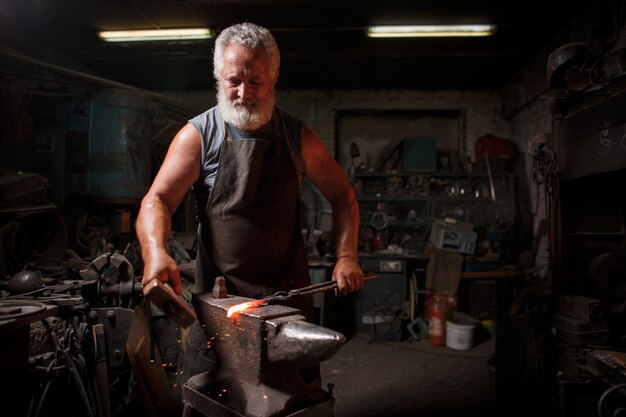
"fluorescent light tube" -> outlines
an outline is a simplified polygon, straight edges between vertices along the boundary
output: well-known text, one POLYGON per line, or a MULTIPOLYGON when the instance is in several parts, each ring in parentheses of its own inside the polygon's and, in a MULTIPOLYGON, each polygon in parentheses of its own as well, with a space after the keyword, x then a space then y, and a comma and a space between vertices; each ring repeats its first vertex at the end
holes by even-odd
POLYGON ((146 41, 188 40, 211 39, 214 35, 212 30, 207 28, 189 28, 187 29, 169 29, 147 30, 134 30, 112 31, 103 31, 99 32, 99 37, 103 40, 109 42, 123 42, 146 41))
POLYGON ((466 25, 421 25, 399 26, 372 26, 368 28, 367 33, 368 37, 469 37, 490 36, 494 34, 496 29, 496 25, 490 24, 468 24, 466 25))

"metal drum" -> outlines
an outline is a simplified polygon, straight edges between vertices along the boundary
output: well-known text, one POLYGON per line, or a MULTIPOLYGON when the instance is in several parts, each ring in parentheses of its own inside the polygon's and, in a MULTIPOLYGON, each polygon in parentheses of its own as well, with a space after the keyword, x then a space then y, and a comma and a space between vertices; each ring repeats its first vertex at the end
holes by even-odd
POLYGON ((151 135, 152 122, 156 106, 141 93, 130 90, 114 90, 103 90, 92 102, 89 144, 88 193, 94 196, 116 200, 131 201, 139 201, 146 193, 150 185, 151 135))

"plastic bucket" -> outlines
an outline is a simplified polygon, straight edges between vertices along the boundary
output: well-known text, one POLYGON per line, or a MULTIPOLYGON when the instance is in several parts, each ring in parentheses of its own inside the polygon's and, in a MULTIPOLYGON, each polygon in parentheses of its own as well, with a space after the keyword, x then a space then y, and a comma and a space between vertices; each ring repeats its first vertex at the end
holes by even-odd
POLYGON ((456 313, 453 318, 446 322, 446 346, 458 350, 468 350, 472 348, 474 344, 474 336, 476 325, 476 319, 466 314, 460 313, 456 313))

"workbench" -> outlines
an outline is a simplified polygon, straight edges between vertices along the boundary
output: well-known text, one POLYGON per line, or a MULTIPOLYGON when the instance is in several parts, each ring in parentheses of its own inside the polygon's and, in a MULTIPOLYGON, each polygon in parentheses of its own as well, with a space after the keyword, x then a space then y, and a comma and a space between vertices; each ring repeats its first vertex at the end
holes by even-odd
POLYGON ((511 291, 514 285, 520 281, 522 277, 521 272, 516 270, 500 269, 501 270, 483 271, 461 272, 459 287, 457 294, 458 309, 480 320, 494 320, 509 311, 511 303, 511 291))

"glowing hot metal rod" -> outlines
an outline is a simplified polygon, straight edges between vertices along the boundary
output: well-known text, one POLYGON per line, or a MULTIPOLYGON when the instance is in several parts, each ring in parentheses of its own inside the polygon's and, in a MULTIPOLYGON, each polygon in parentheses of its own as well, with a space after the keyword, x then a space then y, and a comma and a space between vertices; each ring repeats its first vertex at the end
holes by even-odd
MULTIPOLYGON (((227 312, 227 317, 230 317, 242 311, 253 308, 264 306, 276 301, 287 301, 299 296, 307 295, 311 295, 336 289, 337 285, 336 281, 325 281, 325 282, 287 291, 279 291, 262 299, 243 303, 235 305, 229 308, 227 312)), ((378 277, 378 275, 373 273, 368 273, 364 275, 364 281, 378 277)))

